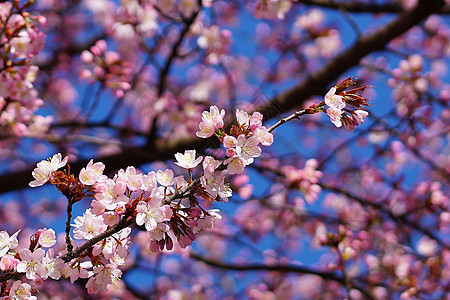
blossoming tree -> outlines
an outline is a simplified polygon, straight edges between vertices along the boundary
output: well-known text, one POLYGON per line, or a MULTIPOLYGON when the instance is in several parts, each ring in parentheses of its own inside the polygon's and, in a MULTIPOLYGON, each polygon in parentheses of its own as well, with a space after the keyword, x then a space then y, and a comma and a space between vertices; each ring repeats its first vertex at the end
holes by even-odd
POLYGON ((447 299, 450 291, 449 133, 450 127, 450 88, 447 68, 450 52, 449 2, 440 0, 365 1, 279 0, 230 1, 214 0, 57 0, 0 2, 0 158, 2 162, 0 193, 0 299, 226 299, 447 299))

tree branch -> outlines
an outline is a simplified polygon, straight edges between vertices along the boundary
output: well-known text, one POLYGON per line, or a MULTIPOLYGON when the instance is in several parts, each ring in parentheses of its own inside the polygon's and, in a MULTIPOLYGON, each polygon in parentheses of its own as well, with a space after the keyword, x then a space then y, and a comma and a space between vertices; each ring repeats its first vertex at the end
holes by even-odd
MULTIPOLYGON (((343 9, 349 12, 358 13, 399 13, 405 10, 403 6, 398 3, 387 3, 381 4, 373 3, 369 3, 354 1, 349 1, 317 0, 299 0, 297 3, 334 9, 343 9)), ((439 11, 440 14, 450 14, 450 6, 445 4, 439 11)))
POLYGON ((218 268, 231 270, 238 271, 275 271, 285 273, 290 273, 288 272, 307 274, 316 275, 326 279, 332 280, 344 285, 345 285, 345 280, 334 272, 322 271, 315 270, 304 266, 281 264, 277 265, 277 264, 268 265, 260 264, 231 264, 220 261, 212 260, 191 252, 190 255, 191 258, 202 262, 208 265, 218 268))
MULTIPOLYGON (((202 262, 208 265, 218 268, 237 271, 272 271, 284 273, 294 273, 309 274, 318 276, 326 280, 331 280, 339 283, 344 286, 346 286, 346 280, 342 277, 337 275, 335 272, 321 271, 302 266, 282 264, 265 265, 263 264, 231 264, 219 261, 209 259, 192 252, 190 254, 191 258, 202 262)), ((357 285, 355 281, 351 281, 352 286, 360 291, 365 295, 367 299, 374 299, 363 287, 357 285)))

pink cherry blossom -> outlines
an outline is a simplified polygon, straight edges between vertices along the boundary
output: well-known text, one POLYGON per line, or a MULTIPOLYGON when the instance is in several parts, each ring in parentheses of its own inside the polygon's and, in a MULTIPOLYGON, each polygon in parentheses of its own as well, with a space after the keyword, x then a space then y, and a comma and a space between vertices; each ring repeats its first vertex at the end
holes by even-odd
POLYGON ((8 254, 6 254, 2 256, 0 260, 0 270, 4 271, 11 270, 15 270, 17 266, 20 261, 14 257, 15 256, 8 254))
POLYGON ((188 169, 192 169, 196 167, 202 161, 203 157, 201 155, 197 158, 195 158, 196 152, 195 150, 186 150, 184 154, 178 153, 175 154, 176 161, 175 164, 183 168, 188 169))
POLYGON ((6 231, 0 231, 0 257, 4 256, 11 248, 11 250, 15 249, 18 245, 18 242, 17 237, 20 231, 19 229, 17 232, 10 236, 9 235, 6 231))
POLYGON ((47 276, 47 270, 43 264, 43 260, 45 253, 45 251, 41 249, 36 249, 33 253, 28 249, 24 249, 18 252, 21 260, 17 266, 17 271, 21 273, 26 273, 26 277, 29 279, 34 280, 37 275, 43 276, 47 276))
POLYGON ((53 229, 49 229, 45 228, 38 231, 39 232, 39 236, 38 243, 43 247, 47 248, 52 246, 56 244, 56 235, 54 230, 53 229))
POLYGON ((166 169, 165 171, 159 170, 157 171, 156 175, 156 179, 159 184, 165 187, 167 187, 171 186, 175 183, 174 178, 174 172, 170 169, 166 169))
POLYGON ((76 228, 73 231, 75 239, 90 239, 95 236, 101 233, 105 230, 107 226, 105 225, 101 216, 97 216, 91 213, 90 208, 81 216, 76 217, 74 221, 76 223, 71 225, 76 228))
POLYGON ((340 109, 332 108, 328 108, 326 111, 327 115, 329 116, 332 123, 338 128, 342 126, 341 115, 342 117, 342 112, 340 109))
POLYGON ((343 109, 346 105, 341 96, 335 94, 336 92, 336 87, 332 87, 329 91, 325 96, 324 100, 325 102, 328 106, 330 108, 338 110, 343 109))
POLYGON ((155 229, 158 223, 164 221, 166 218, 165 210, 162 206, 162 198, 158 196, 153 196, 148 203, 141 201, 139 202, 136 208, 137 215, 136 216, 136 224, 140 226, 144 224, 147 231, 151 231, 155 229))
POLYGON ((102 174, 105 167, 104 163, 98 162, 94 164, 92 158, 85 169, 83 167, 79 174, 80 182, 86 185, 92 185, 104 177, 102 174))
POLYGON ((14 282, 9 292, 9 296, 11 299, 20 300, 33 300, 37 299, 37 297, 31 295, 31 285, 27 283, 23 283, 19 280, 14 282))
POLYGON ((216 127, 214 125, 212 121, 206 121, 200 123, 199 126, 200 131, 197 131, 196 134, 198 137, 203 138, 207 138, 212 136, 215 132, 216 127))
POLYGON ((238 174, 242 173, 243 172, 246 165, 246 160, 238 156, 234 156, 224 161, 226 162, 223 163, 227 164, 227 170, 231 175, 238 174))
POLYGON ((32 174, 35 180, 28 184, 32 187, 36 187, 41 186, 51 179, 53 171, 54 172, 66 165, 68 159, 67 155, 63 160, 61 154, 57 153, 50 159, 42 161, 37 164, 37 168, 35 168, 32 174))

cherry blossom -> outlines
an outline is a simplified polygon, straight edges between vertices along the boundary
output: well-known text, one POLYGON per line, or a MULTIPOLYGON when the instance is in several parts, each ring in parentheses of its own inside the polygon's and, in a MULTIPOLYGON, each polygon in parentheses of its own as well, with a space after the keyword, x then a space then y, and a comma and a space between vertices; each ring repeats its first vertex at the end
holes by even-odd
POLYGON ((163 208, 162 204, 162 200, 161 196, 155 193, 148 202, 140 201, 137 206, 136 211, 137 211, 136 222, 139 225, 145 225, 146 231, 151 231, 155 229, 158 222, 166 221, 166 216, 164 213, 165 208, 163 208))
POLYGON ((79 174, 80 182, 86 185, 92 185, 98 181, 104 178, 102 175, 105 166, 102 162, 93 163, 93 160, 90 160, 87 166, 80 171, 80 176, 79 174))
POLYGON ((22 273, 26 273, 26 278, 34 280, 38 274, 43 277, 47 276, 47 270, 43 264, 43 260, 45 253, 45 251, 41 249, 36 249, 33 253, 28 249, 22 249, 19 253, 21 260, 17 266, 17 271, 22 273))
POLYGON ((17 232, 10 236, 9 235, 6 231, 0 231, 0 257, 3 257, 11 248, 11 250, 15 249, 18 245, 18 241, 17 237, 20 231, 19 229, 17 232))
POLYGON ((52 179, 52 173, 65 166, 68 160, 67 156, 62 159, 62 156, 59 152, 47 160, 44 160, 38 163, 32 174, 35 180, 28 184, 32 187, 36 187, 41 186, 48 181, 52 179))
POLYGON ((101 216, 96 216, 92 214, 90 209, 89 209, 81 216, 76 217, 74 221, 76 223, 71 226, 75 227, 74 231, 74 238, 79 239, 89 239, 99 234, 104 231, 106 227, 101 216))
POLYGON ((54 230, 53 229, 49 229, 45 228, 38 231, 39 237, 38 243, 43 247, 47 248, 52 246, 56 244, 56 235, 54 230))
POLYGON ((27 283, 23 283, 19 280, 14 282, 11 288, 9 293, 9 297, 11 297, 11 299, 24 300, 32 300, 37 299, 37 297, 31 295, 31 285, 27 283))
POLYGON ((195 150, 186 150, 184 154, 178 153, 175 154, 175 158, 177 159, 177 163, 176 161, 175 164, 183 168, 188 169, 192 169, 196 167, 202 161, 203 157, 201 155, 197 158, 195 158, 196 152, 195 150))
POLYGON ((326 104, 330 107, 328 108, 337 109, 335 110, 343 109, 346 105, 341 96, 335 94, 336 92, 336 87, 332 87, 327 94, 326 94, 324 99, 326 104))

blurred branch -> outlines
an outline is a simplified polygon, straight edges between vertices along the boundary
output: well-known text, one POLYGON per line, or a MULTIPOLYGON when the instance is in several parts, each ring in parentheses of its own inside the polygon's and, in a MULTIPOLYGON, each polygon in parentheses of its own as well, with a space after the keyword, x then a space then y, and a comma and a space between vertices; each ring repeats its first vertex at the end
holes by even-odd
POLYGON ((421 225, 409 220, 406 215, 396 215, 388 209, 381 203, 377 203, 371 202, 361 198, 354 194, 346 190, 339 187, 328 186, 328 185, 321 183, 321 187, 324 189, 344 195, 349 198, 357 202, 363 206, 369 206, 374 208, 378 211, 387 215, 393 221, 400 225, 406 225, 418 232, 423 234, 434 240, 441 246, 449 250, 450 249, 450 245, 447 244, 442 240, 433 232, 427 228, 423 228, 421 225))
MULTIPOLYGON (((343 277, 339 276, 334 272, 321 271, 306 267, 297 265, 277 264, 266 265, 262 264, 231 264, 220 261, 212 260, 199 255, 195 253, 191 252, 190 255, 191 258, 202 262, 210 266, 218 268, 223 269, 238 271, 272 271, 284 273, 292 273, 309 274, 318 276, 326 280, 331 280, 339 283, 346 287, 346 281, 343 277)), ((355 280, 352 281, 352 286, 362 292, 366 297, 366 299, 374 299, 366 290, 359 286, 355 285, 355 280)))
MULTIPOLYGON (((300 0, 296 3, 306 4, 307 5, 317 6, 335 9, 344 9, 349 12, 358 13, 399 13, 405 10, 405 9, 399 2, 395 3, 386 3, 380 4, 374 3, 370 3, 355 1, 349 1, 317 0, 300 0)), ((450 14, 450 6, 445 4, 437 13, 444 14, 450 14)))
POLYGON ((189 31, 191 26, 194 22, 201 10, 201 0, 200 2, 199 9, 192 14, 192 16, 185 20, 184 27, 181 32, 177 40, 173 46, 171 52, 168 57, 164 66, 160 71, 159 83, 158 88, 158 97, 161 97, 166 87, 166 83, 169 72, 174 60, 179 56, 178 51, 184 39, 189 31))
POLYGON ((440 9, 444 4, 444 0, 431 0, 433 1, 420 0, 418 5, 413 9, 408 11, 404 11, 391 21, 372 33, 363 36, 348 49, 328 62, 325 66, 318 71, 310 75, 302 82, 296 86, 278 95, 270 102, 256 109, 264 114, 264 119, 270 119, 276 117, 279 113, 288 111, 295 108, 299 108, 305 100, 314 95, 323 94, 326 88, 341 75, 351 68, 359 64, 360 60, 370 53, 384 49, 390 41, 406 32, 412 27, 418 24, 427 17, 440 9))
POLYGON ((212 260, 195 253, 191 252, 190 255, 191 258, 202 262, 208 265, 219 268, 237 271, 266 271, 289 272, 307 274, 316 275, 326 279, 332 280, 344 285, 345 285, 345 279, 332 272, 315 270, 304 266, 281 264, 273 264, 269 265, 259 264, 231 264, 220 261, 212 260))

